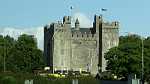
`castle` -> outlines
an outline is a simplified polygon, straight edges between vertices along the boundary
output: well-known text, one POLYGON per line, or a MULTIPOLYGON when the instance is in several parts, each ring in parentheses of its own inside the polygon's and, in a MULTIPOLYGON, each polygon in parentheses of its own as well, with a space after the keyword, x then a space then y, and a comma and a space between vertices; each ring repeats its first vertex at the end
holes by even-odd
POLYGON ((78 19, 76 19, 75 26, 76 27, 72 27, 71 24, 71 16, 64 16, 63 21, 64 22, 58 21, 58 23, 52 23, 44 27, 44 56, 46 57, 47 65, 51 67, 50 68, 51 72, 54 72, 58 70, 67 71, 78 71, 83 72, 81 71, 89 72, 92 74, 97 74, 99 71, 102 72, 106 70, 106 61, 104 57, 104 52, 105 54, 108 50, 109 49, 118 45, 119 41, 119 23, 116 21, 110 23, 108 22, 104 22, 101 14, 100 16, 95 15, 94 18, 93 27, 86 28, 82 28, 80 27, 80 23, 78 19))

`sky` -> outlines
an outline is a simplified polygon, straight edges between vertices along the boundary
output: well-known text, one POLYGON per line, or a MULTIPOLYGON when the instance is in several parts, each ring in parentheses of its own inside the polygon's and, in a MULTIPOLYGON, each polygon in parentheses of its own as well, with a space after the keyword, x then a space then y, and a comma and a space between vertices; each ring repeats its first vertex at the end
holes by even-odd
POLYGON ((61 18, 65 15, 69 15, 73 17, 74 18, 79 18, 82 27, 85 27, 92 26, 93 18, 95 14, 99 15, 102 14, 105 21, 119 21, 120 25, 120 34, 124 34, 128 32, 136 33, 145 36, 150 36, 150 32, 149 34, 150 28, 150 4, 149 6, 150 0, 0 0, 0 34, 8 34, 16 38, 18 35, 23 33, 32 34, 36 36, 38 40, 38 47, 43 50, 43 26, 52 22, 56 22, 63 19, 61 18), (100 8, 104 8, 108 10, 104 12, 100 10, 102 9, 100 8), (70 8, 72 5, 73 9, 71 10, 70 8))

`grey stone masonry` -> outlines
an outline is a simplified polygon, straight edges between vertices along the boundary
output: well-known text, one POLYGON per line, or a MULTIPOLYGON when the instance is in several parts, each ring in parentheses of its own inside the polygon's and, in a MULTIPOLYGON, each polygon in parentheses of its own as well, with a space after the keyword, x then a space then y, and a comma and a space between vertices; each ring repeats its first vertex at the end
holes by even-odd
POLYGON ((89 72, 94 75, 98 73, 99 70, 101 72, 106 71, 106 61, 104 57, 104 53, 106 53, 109 49, 118 45, 119 41, 119 23, 117 22, 110 22, 112 23, 105 22, 103 21, 102 16, 99 16, 95 15, 93 25, 93 27, 86 28, 82 28, 81 29, 79 20, 77 19, 75 23, 75 27, 71 27, 71 17, 69 16, 64 16, 62 24, 60 21, 57 23, 52 23, 44 27, 44 55, 46 59, 47 65, 48 66, 50 66, 52 72, 59 70, 61 70, 66 71, 64 70, 70 71, 68 70, 77 71, 82 71, 89 72))

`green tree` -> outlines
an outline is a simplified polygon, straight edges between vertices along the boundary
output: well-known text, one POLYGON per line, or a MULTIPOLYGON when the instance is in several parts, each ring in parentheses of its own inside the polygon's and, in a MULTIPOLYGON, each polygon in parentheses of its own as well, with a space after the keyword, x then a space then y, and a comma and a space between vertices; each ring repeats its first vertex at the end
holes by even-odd
POLYGON ((11 37, 7 35, 8 36, 4 36, 4 47, 3 45, 4 52, 3 52, 5 57, 4 61, 5 60, 6 71, 9 71, 9 68, 6 67, 9 67, 9 60, 7 59, 9 59, 11 54, 11 50, 12 50, 16 42, 14 39, 14 38, 11 37))
POLYGON ((37 48, 37 43, 34 37, 30 35, 23 34, 23 36, 22 34, 19 38, 18 36, 18 39, 9 51, 10 51, 9 54, 9 56, 7 60, 7 65, 8 70, 15 72, 32 72, 32 69, 42 68, 44 66, 43 53, 42 51, 37 48))
MULTIPOLYGON (((128 36, 120 36, 119 40, 120 42, 118 47, 111 48, 106 54, 105 52, 105 57, 107 61, 107 70, 116 75, 120 78, 124 77, 124 79, 125 77, 126 79, 129 74, 136 74, 140 79, 141 75, 141 62, 142 56, 141 58, 142 48, 142 44, 141 46, 142 42, 141 37, 137 35, 132 35, 128 36)), ((144 60, 145 68, 144 66, 145 75, 144 77, 146 77, 146 75, 150 73, 150 69, 149 68, 150 62, 147 60, 150 60, 150 46, 149 41, 150 43, 150 38, 148 38, 144 40, 144 60)))
POLYGON ((3 58, 4 54, 3 56, 4 48, 4 39, 2 35, 0 35, 0 71, 4 70, 3 69, 3 58))
POLYGON ((149 81, 150 84, 150 78, 149 80, 150 76, 150 60, 149 62, 150 58, 150 37, 147 37, 144 41, 144 76, 146 81, 149 81))
POLYGON ((4 36, 0 35, 0 71, 3 71, 4 67, 4 62, 5 60, 5 64, 7 67, 7 58, 9 58, 9 53, 15 42, 15 40, 9 36, 7 35, 8 36, 4 36), (5 58, 6 59, 4 59, 4 58, 5 58))

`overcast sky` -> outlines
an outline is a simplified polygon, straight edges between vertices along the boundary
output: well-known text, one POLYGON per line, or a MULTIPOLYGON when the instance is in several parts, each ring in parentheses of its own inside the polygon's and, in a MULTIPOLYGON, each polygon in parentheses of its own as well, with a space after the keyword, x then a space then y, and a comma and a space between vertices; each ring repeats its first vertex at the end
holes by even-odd
POLYGON ((112 20, 116 20, 120 22, 120 32, 121 34, 125 32, 131 32, 140 34, 148 36, 150 36, 150 20, 150 0, 0 0, 0 34, 4 34, 8 33, 15 37, 21 34, 17 32, 19 32, 37 35, 35 36, 39 38, 39 40, 38 38, 40 48, 42 48, 43 39, 42 41, 43 35, 43 31, 42 27, 47 24, 61 20, 64 15, 70 15, 76 18, 78 17, 82 27, 91 26, 93 19, 94 14, 103 14, 105 20, 112 21, 112 20), (106 12, 102 12, 100 8, 106 8, 107 10, 106 12), (72 12, 70 9, 71 5, 73 7, 72 12))

